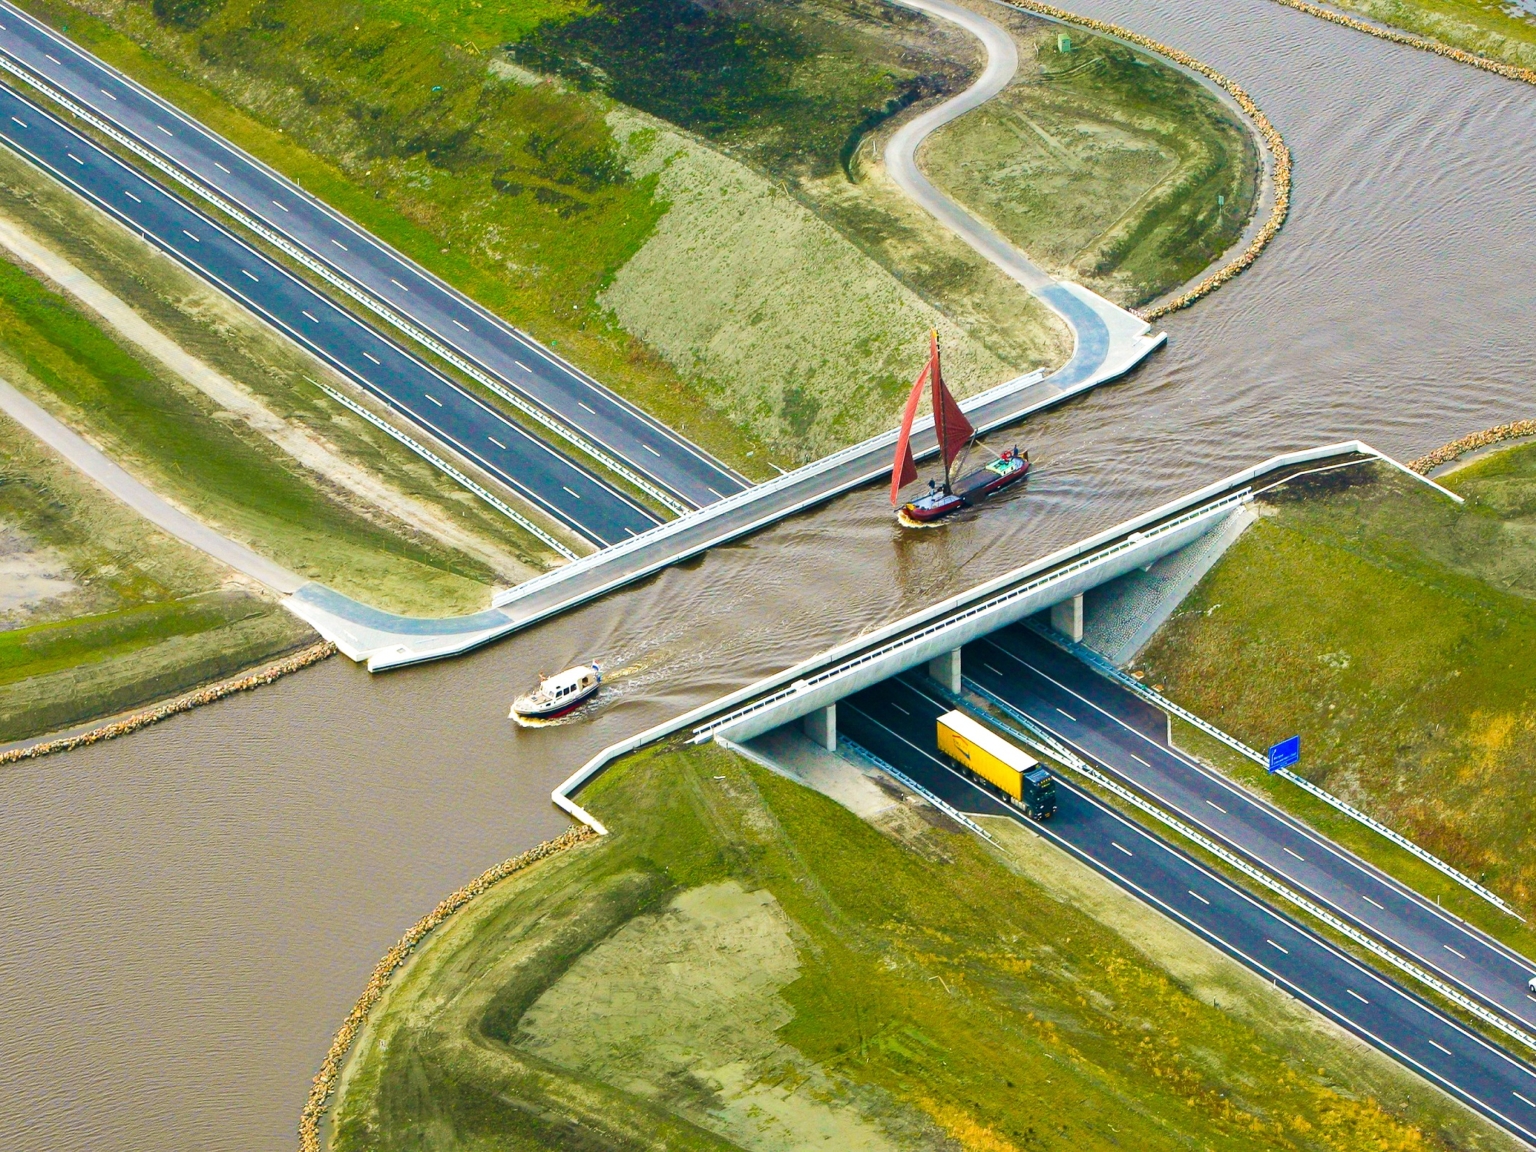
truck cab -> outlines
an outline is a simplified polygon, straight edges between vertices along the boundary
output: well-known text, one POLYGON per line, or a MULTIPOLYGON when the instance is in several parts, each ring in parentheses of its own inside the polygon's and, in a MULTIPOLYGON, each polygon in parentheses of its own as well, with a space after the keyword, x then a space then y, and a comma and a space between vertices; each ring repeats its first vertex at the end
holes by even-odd
POLYGON ((1038 821, 1049 819, 1057 810, 1057 796, 1055 780, 1043 766, 1038 766, 1032 770, 1023 774, 1021 793, 1019 802, 1030 818, 1038 821))

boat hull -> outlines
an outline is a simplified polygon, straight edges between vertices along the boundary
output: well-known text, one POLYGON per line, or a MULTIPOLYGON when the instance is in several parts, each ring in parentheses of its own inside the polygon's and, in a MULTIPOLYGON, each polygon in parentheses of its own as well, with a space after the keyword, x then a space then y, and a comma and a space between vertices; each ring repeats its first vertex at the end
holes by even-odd
POLYGON ((512 714, 516 717, 524 719, 553 719, 565 716, 576 710, 599 691, 600 684, 594 684, 587 690, 544 704, 525 699, 519 699, 512 707, 512 714))
POLYGON ((951 492, 934 491, 918 500, 904 504, 899 511, 903 517, 920 524, 931 522, 952 514, 1024 479, 1030 471, 1030 462, 1026 454, 1010 454, 963 477, 952 486, 951 492))

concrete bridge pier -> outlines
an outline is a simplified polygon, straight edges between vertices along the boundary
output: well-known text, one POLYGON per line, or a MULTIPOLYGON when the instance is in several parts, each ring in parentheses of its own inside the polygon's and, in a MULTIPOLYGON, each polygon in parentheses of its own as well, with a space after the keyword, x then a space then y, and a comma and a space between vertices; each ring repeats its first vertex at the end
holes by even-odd
POLYGON ((961 660, 961 650, 956 648, 930 660, 927 665, 928 674, 950 692, 957 695, 961 692, 962 681, 961 660))
POLYGON ((1052 628, 1066 636, 1075 643, 1081 643, 1084 635, 1084 596, 1080 593, 1051 607, 1050 616, 1052 628))
POLYGON ((817 709, 802 718, 802 728, 806 736, 818 745, 830 752, 836 751, 837 740, 836 702, 817 709))

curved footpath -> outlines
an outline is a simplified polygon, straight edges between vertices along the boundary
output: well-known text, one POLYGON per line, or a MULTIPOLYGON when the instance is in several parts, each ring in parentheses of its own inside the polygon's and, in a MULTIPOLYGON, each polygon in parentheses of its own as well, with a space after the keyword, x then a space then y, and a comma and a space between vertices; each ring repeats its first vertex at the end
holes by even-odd
POLYGON ((1091 379, 1100 382, 1125 373, 1166 341, 1166 334, 1147 335, 1151 326, 1143 319, 1077 284, 1053 279, 1008 240, 935 187, 917 165, 916 150, 936 130, 992 99, 1011 83, 1018 70, 1017 48, 1009 32, 984 16, 946 0, 896 0, 900 5, 954 24, 975 36, 983 45, 987 62, 980 77, 967 90, 919 115, 899 129, 888 142, 884 154, 887 170, 904 193, 953 233, 1056 313, 1074 335, 1074 353, 1067 363, 1047 380, 1060 387, 1091 379))

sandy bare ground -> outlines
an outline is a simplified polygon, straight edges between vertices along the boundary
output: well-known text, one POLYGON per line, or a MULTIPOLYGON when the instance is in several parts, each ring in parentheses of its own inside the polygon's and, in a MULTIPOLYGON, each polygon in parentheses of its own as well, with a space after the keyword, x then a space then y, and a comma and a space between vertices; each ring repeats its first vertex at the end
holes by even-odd
POLYGON ((232 413, 304 467, 376 509, 447 546, 473 556, 515 582, 537 574, 525 564, 460 527, 437 510, 387 484, 377 476, 342 456, 329 442, 309 430, 293 425, 269 409, 252 393, 188 352, 142 318, 129 304, 7 218, 0 216, 0 246, 62 289, 110 327, 224 409, 232 413))

